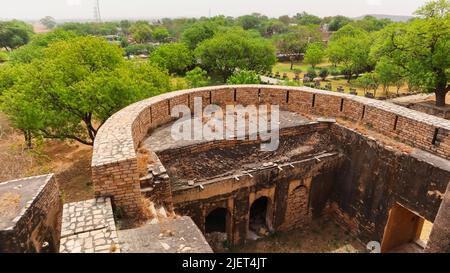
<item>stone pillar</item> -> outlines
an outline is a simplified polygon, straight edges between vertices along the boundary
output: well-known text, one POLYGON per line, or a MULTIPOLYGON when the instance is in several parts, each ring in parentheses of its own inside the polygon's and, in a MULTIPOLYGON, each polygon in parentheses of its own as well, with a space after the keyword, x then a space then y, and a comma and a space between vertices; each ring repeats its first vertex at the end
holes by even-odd
POLYGON ((430 253, 450 253, 450 183, 449 183, 446 190, 445 194, 435 220, 433 224, 433 228, 431 232, 429 241, 426 247, 425 252, 430 253))

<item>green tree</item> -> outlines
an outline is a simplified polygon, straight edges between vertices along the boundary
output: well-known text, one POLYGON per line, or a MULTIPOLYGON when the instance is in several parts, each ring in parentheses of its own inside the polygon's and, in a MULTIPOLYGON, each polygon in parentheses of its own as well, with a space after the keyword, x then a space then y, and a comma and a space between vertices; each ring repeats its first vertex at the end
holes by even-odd
POLYGON ((130 21, 128 20, 122 20, 119 22, 119 26, 123 35, 128 36, 130 32, 129 31, 129 30, 132 25, 130 21))
POLYGON ((185 78, 188 84, 189 88, 194 88, 206 86, 209 84, 210 79, 207 74, 207 72, 199 67, 196 67, 192 70, 187 72, 185 78))
POLYGON ((373 90, 374 92, 374 96, 376 96, 376 92, 378 88, 379 84, 379 80, 376 74, 372 72, 370 73, 366 73, 356 79, 354 83, 357 87, 362 88, 365 94, 369 93, 368 92, 368 91, 373 90))
MULTIPOLYGON (((275 43, 277 48, 280 53, 287 54, 298 54, 305 53, 309 43, 319 42, 321 39, 321 35, 316 28, 309 27, 303 26, 294 28, 292 31, 281 35, 275 38, 275 43)), ((291 70, 293 69, 295 58, 291 58, 291 70)))
POLYGON ((305 63, 310 64, 314 69, 318 64, 322 63, 325 56, 324 47, 322 43, 313 43, 309 45, 308 46, 304 58, 305 63))
POLYGON ((234 84, 260 84, 261 82, 260 77, 255 71, 247 70, 238 70, 240 71, 235 71, 227 80, 227 84, 233 85, 234 84))
POLYGON ((328 69, 326 68, 322 68, 319 73, 319 75, 322 79, 324 82, 330 73, 328 69))
POLYGON ((202 67, 211 73, 215 73, 223 78, 224 83, 236 70, 252 70, 258 73, 264 73, 270 71, 276 61, 275 50, 271 43, 261 38, 256 38, 241 29, 233 29, 215 35, 214 37, 203 42, 196 48, 195 55, 202 67))
POLYGON ((190 67, 193 63, 193 57, 192 53, 187 46, 183 43, 172 43, 159 46, 151 53, 150 58, 150 62, 154 63, 163 68, 166 68, 171 73, 183 74, 189 66, 190 67))
POLYGON ((57 24, 54 18, 50 16, 47 16, 43 18, 40 21, 40 23, 46 27, 47 29, 51 29, 55 28, 57 24))
POLYGON ((57 29, 50 32, 44 34, 40 34, 34 35, 30 43, 15 50, 10 53, 10 58, 11 62, 16 63, 29 63, 33 60, 38 58, 42 58, 44 54, 44 48, 50 44, 58 41, 62 41, 71 39, 77 37, 76 33, 69 31, 65 31, 61 29, 57 29))
POLYGON ((382 84, 385 95, 387 95, 389 91, 389 86, 394 84, 397 88, 397 94, 398 92, 400 87, 398 86, 402 81, 403 77, 403 72, 401 68, 397 65, 396 65, 389 60, 385 58, 381 58, 376 65, 375 72, 377 74, 380 84, 382 84))
POLYGON ((330 31, 337 31, 343 27, 348 24, 352 21, 350 18, 343 16, 339 15, 337 16, 336 16, 329 18, 328 29, 330 31))
POLYGON ((309 78, 311 80, 312 80, 317 77, 317 71, 316 73, 315 69, 311 68, 309 68, 305 74, 305 76, 309 78))
POLYGON ((271 37, 271 36, 287 32, 288 31, 288 27, 283 23, 280 21, 276 19, 272 19, 263 23, 262 27, 261 28, 261 35, 263 35, 265 37, 271 37))
POLYGON ((53 43, 44 50, 45 56, 41 59, 34 60, 30 63, 13 65, 14 77, 11 84, 3 93, 1 99, 1 108, 10 118, 16 127, 24 131, 28 142, 31 136, 42 136, 47 138, 72 139, 91 146, 98 130, 110 115, 129 104, 138 100, 164 92, 170 89, 169 77, 166 73, 146 62, 128 62, 123 59, 123 52, 119 47, 110 44, 102 38, 88 37, 78 37, 70 40, 53 43))
POLYGON ((143 43, 148 42, 151 40, 152 36, 152 31, 151 27, 148 22, 144 21, 138 21, 131 26, 129 30, 134 40, 138 43, 143 43))
POLYGON ((291 17, 290 19, 289 15, 283 15, 281 16, 277 19, 283 23, 283 24, 288 25, 292 22, 291 17))
POLYGON ((382 29, 393 22, 389 19, 377 19, 376 17, 372 16, 365 16, 363 19, 354 21, 350 23, 353 27, 361 28, 369 32, 378 31, 382 29))
POLYGON ((310 14, 309 14, 305 12, 301 12, 303 13, 298 13, 294 16, 294 20, 299 23, 297 24, 304 25, 320 25, 322 21, 322 19, 317 16, 310 14))
POLYGON ((421 8, 415 13, 421 17, 408 23, 391 25, 385 28, 379 36, 371 52, 372 58, 379 59, 383 56, 387 58, 394 64, 402 68, 411 86, 419 86, 423 90, 427 92, 434 92, 436 96, 436 106, 445 106, 445 98, 450 89, 449 81, 450 77, 449 69, 450 65, 450 1, 446 0, 439 0, 430 2, 421 8))
POLYGON ((166 28, 162 27, 158 27, 154 29, 152 35, 154 39, 158 42, 162 43, 164 42, 169 38, 170 34, 166 28))
POLYGON ((349 83, 353 74, 358 74, 367 70, 371 63, 369 57, 371 42, 370 36, 366 31, 347 25, 339 30, 331 37, 327 51, 328 58, 334 65, 339 64, 342 66, 342 70, 346 75, 349 83))
POLYGON ((250 15, 245 15, 237 18, 238 24, 245 30, 254 29, 259 31, 265 22, 269 20, 268 17, 265 16, 258 13, 254 13, 250 15))
POLYGON ((182 34, 182 41, 186 43, 191 50, 194 50, 197 46, 200 43, 205 40, 212 38, 216 32, 218 28, 217 25, 216 25, 209 21, 201 21, 192 25, 185 30, 182 34))
POLYGON ((11 20, 13 21, 0 22, 0 48, 4 48, 8 51, 10 51, 28 43, 32 37, 33 31, 32 27, 24 22, 16 20, 11 20))

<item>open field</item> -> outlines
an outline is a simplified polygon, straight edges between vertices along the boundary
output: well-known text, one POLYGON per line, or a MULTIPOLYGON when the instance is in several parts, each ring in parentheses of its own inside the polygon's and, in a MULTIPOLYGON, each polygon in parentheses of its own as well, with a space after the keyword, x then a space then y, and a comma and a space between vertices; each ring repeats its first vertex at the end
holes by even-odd
POLYGON ((31 176, 49 173, 55 173, 61 189, 63 201, 70 202, 93 198, 93 190, 90 165, 92 150, 90 146, 56 140, 42 140, 34 142, 34 147, 31 151, 27 149, 21 132, 13 129, 4 115, 0 112, 0 182, 31 176))

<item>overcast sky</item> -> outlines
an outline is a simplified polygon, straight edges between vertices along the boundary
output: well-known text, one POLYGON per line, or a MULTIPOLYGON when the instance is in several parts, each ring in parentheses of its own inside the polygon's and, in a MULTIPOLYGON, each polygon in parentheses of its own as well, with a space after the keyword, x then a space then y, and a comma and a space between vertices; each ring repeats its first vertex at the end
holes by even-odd
MULTIPOLYGON (((303 11, 321 16, 342 15, 353 17, 369 14, 411 15, 419 6, 428 1, 424 0, 100 0, 101 14, 104 19, 123 18, 151 18, 174 17, 196 17, 212 15, 222 15, 237 16, 257 12, 273 17, 277 17, 286 14, 291 15, 303 11)), ((94 15, 94 0, 0 0, 0 18, 7 19, 11 18, 24 19, 38 19, 48 15, 58 19, 92 19, 94 15)))

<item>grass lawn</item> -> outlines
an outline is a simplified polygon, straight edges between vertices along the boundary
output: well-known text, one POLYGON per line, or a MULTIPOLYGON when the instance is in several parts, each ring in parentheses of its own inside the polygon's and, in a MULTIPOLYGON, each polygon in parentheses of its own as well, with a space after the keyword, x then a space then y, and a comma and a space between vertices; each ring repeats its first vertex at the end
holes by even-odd
MULTIPOLYGON (((283 73, 287 73, 288 78, 292 80, 295 76, 295 72, 300 70, 301 71, 300 75, 301 79, 307 71, 312 66, 302 63, 294 63, 294 70, 289 69, 291 65, 290 62, 278 62, 273 68, 273 73, 279 72, 282 77, 283 73)), ((349 84, 346 79, 331 79, 329 78, 326 82, 322 81, 320 86, 325 87, 326 83, 331 82, 332 86, 332 90, 336 91, 338 86, 342 86, 345 93, 349 93, 349 88, 355 88, 359 96, 364 96, 364 92, 363 89, 357 87, 353 84, 354 78, 349 84)), ((321 68, 331 68, 332 64, 328 62, 325 62, 320 64, 316 67, 316 71, 319 72, 321 68)), ((383 90, 383 87, 380 85, 377 90, 376 97, 382 97, 386 95, 383 90)), ((388 94, 396 94, 396 87, 390 86, 388 94)), ((408 92, 406 84, 401 88, 399 93, 403 94, 408 92)), ((302 85, 302 83, 299 84, 302 85)))
MULTIPOLYGON (((290 69, 292 63, 288 62, 280 62, 276 63, 272 70, 273 72, 274 73, 279 72, 282 77, 283 73, 287 73, 288 77, 290 78, 294 78, 295 74, 295 72, 300 71, 300 76, 303 77, 303 76, 311 67, 310 65, 302 63, 294 63, 293 70, 290 69)), ((327 62, 325 62, 316 66, 315 70, 319 73, 320 69, 324 67, 329 68, 333 65, 332 64, 327 62)))

